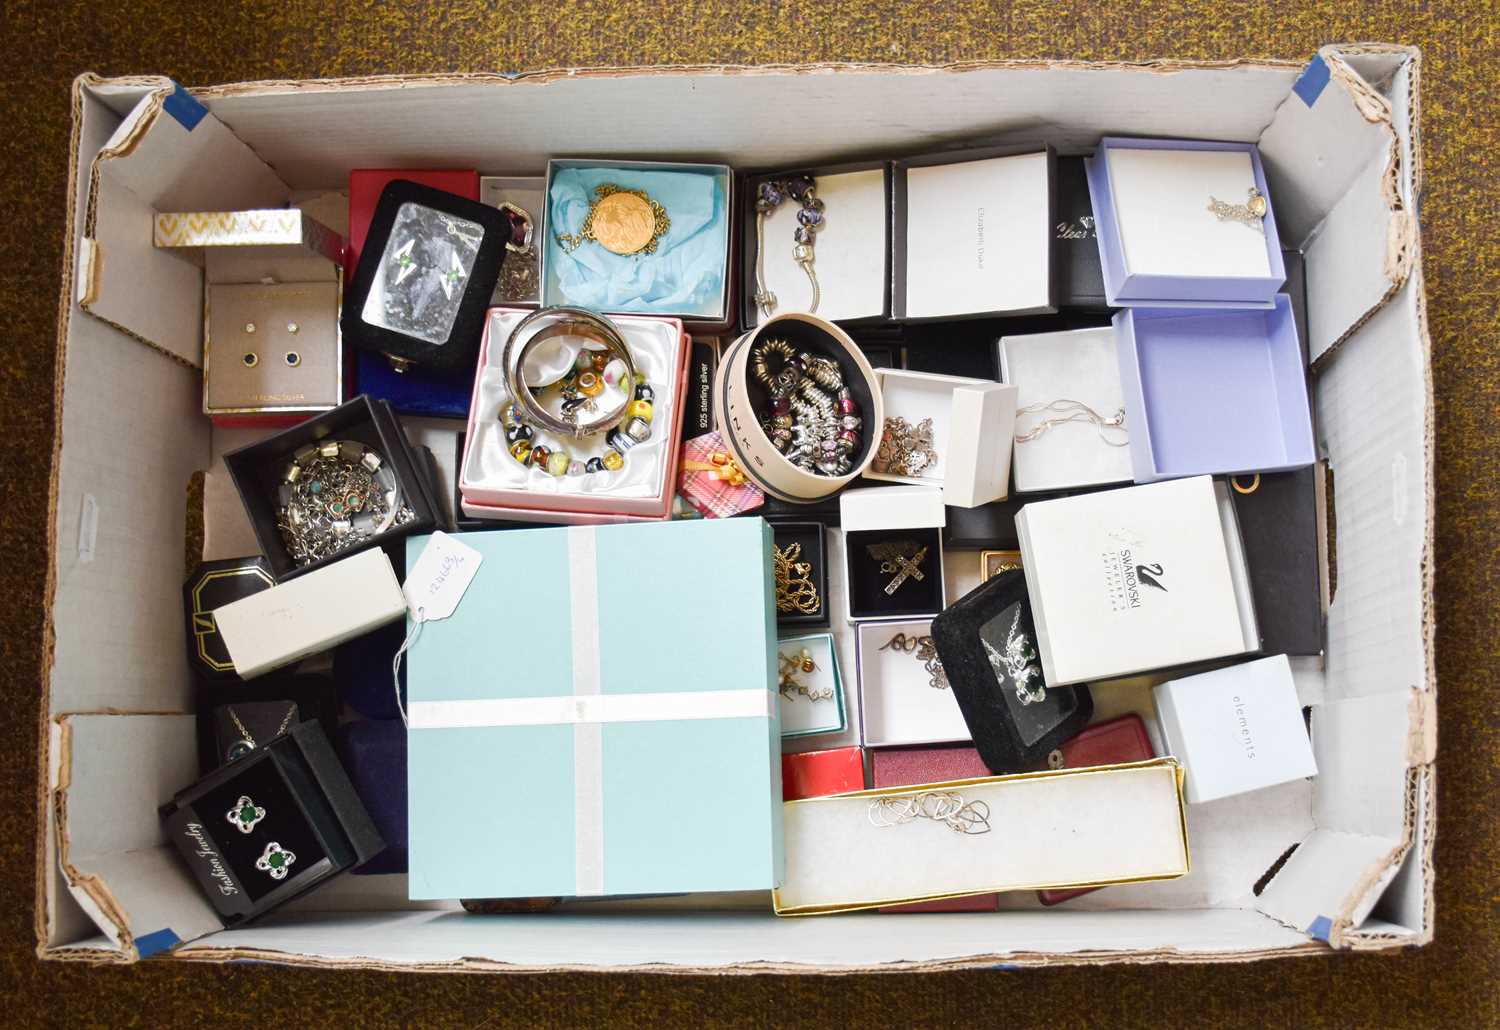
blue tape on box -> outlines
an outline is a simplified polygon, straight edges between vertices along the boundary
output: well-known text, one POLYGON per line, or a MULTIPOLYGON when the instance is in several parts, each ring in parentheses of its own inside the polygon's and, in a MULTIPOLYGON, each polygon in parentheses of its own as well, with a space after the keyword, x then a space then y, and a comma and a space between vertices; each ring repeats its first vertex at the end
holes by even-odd
POLYGON ((1309 925, 1306 932, 1313 938, 1327 942, 1331 932, 1331 921, 1328 917, 1320 915, 1309 925))
POLYGON ((1293 91, 1308 107, 1312 107, 1330 80, 1330 70, 1321 56, 1315 55, 1294 84, 1293 91))
POLYGON ((139 958, 145 959, 171 949, 180 943, 180 939, 169 927, 134 938, 139 958))
POLYGON ((164 99, 162 109, 180 123, 190 133, 208 113, 207 108, 197 100, 180 84, 173 81, 174 91, 164 99))

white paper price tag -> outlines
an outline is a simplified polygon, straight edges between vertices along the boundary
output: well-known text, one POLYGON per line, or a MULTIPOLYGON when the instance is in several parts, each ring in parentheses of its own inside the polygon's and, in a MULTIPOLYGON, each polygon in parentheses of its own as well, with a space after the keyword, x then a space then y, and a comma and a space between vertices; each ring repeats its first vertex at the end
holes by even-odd
POLYGON ((438 531, 433 533, 429 542, 408 572, 403 588, 409 611, 417 623, 447 618, 453 614, 482 563, 483 554, 446 533, 438 531))

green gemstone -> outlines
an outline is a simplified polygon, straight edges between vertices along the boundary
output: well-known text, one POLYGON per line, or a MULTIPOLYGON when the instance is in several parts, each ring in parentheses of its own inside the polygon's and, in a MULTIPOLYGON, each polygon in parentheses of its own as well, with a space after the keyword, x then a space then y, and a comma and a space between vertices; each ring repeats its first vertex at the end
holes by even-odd
POLYGON ((285 857, 283 852, 274 852, 268 858, 268 864, 273 868, 281 868, 285 863, 285 857))
POLYGON ((245 806, 240 809, 238 816, 241 821, 246 823, 253 822, 257 816, 257 810, 255 806, 245 806))
POLYGON ((322 490, 322 482, 315 480, 310 483, 309 489, 311 493, 316 494, 320 493, 322 490))

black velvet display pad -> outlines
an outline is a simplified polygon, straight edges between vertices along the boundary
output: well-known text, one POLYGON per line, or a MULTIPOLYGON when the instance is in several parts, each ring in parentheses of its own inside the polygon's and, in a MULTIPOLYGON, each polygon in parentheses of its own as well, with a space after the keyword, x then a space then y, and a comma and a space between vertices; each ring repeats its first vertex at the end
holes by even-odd
POLYGON ((776 610, 778 628, 825 626, 828 620, 828 570, 824 527, 820 522, 798 521, 777 521, 772 524, 775 546, 784 553, 794 544, 800 545, 800 553, 797 562, 811 565, 809 576, 817 591, 817 606, 815 611, 807 614, 797 610, 788 611, 776 610))
POLYGON ((1044 768, 1049 752, 1086 726, 1093 712, 1092 696, 1086 686, 1046 687, 1035 642, 1036 638, 1023 571, 1014 569, 991 578, 934 618, 930 631, 953 693, 984 763, 996 775, 1044 768))
POLYGON ((263 759, 246 761, 240 773, 204 793, 193 803, 207 827, 211 827, 225 857, 244 885, 252 901, 258 901, 275 888, 315 867, 317 863, 328 856, 302 807, 277 762, 263 759), (269 842, 275 842, 296 857, 284 881, 275 880, 266 872, 254 867, 269 842), (267 814, 248 834, 242 833, 229 823, 227 816, 241 797, 248 797, 267 814))
POLYGON ((277 580, 283 581, 324 566, 363 549, 415 533, 431 532, 438 525, 425 463, 419 465, 412 448, 388 404, 362 395, 340 406, 254 444, 227 453, 223 460, 244 506, 255 535, 277 580), (307 446, 335 440, 359 442, 375 450, 394 469, 404 502, 416 517, 348 549, 305 565, 298 565, 289 552, 277 524, 280 485, 296 452, 307 446))
POLYGON ((409 860, 407 790, 407 740, 405 726, 399 719, 367 720, 348 723, 341 727, 337 739, 337 751, 355 789, 387 847, 366 863, 351 870, 351 874, 370 875, 407 872, 409 860))
MULTIPOLYGON (((408 180, 396 179, 385 186, 375 208, 349 290, 345 294, 340 325, 343 337, 355 346, 435 369, 473 368, 476 359, 488 306, 501 270, 511 232, 509 220, 501 209, 408 180), (367 299, 383 264, 387 243, 401 208, 409 203, 480 225, 483 234, 463 286, 461 302, 445 340, 437 343, 365 321, 362 315, 367 299)), ((421 266, 423 241, 417 240, 415 257, 421 266)))
MULTIPOLYGON (((392 682, 391 672, 393 661, 407 631, 405 620, 398 620, 339 646, 333 654, 333 678, 338 698, 343 704, 369 719, 399 719, 400 715, 392 682)), ((404 661, 399 672, 403 699, 405 695, 406 666, 404 661)))
POLYGON ((849 531, 844 532, 846 552, 846 585, 851 616, 857 619, 871 619, 926 616, 941 610, 944 602, 941 570, 942 534, 940 529, 932 528, 849 531), (923 574, 921 581, 910 575, 892 594, 885 593, 885 587, 896 577, 897 573, 880 571, 884 560, 870 556, 869 547, 892 543, 911 544, 912 558, 921 547, 928 549, 917 567, 923 574))
POLYGON ((385 846, 318 722, 297 723, 285 734, 216 771, 181 792, 159 810, 165 836, 171 840, 227 927, 260 916, 352 865, 372 858, 385 846), (272 842, 295 856, 281 880, 255 865, 272 842), (265 813, 246 833, 230 816, 243 796, 265 813))
POLYGON ((283 721, 290 704, 298 709, 291 725, 315 719, 329 737, 338 726, 339 701, 333 682, 326 676, 273 673, 248 682, 222 682, 200 681, 195 688, 200 772, 207 774, 228 762, 228 747, 242 736, 228 714, 231 707, 250 731, 258 746, 265 747, 283 721))

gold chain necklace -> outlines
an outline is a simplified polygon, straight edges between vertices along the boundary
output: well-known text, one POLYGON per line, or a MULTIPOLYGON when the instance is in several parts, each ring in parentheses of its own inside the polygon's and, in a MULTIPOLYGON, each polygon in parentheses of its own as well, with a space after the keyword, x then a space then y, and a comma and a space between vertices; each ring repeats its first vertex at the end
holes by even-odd
MULTIPOLYGON (((232 743, 229 747, 227 757, 231 761, 244 755, 260 746, 233 708, 229 705, 228 710, 231 719, 241 735, 241 739, 232 743)), ((278 737, 286 731, 297 712, 297 706, 294 701, 289 706, 285 717, 273 737, 278 737)))

